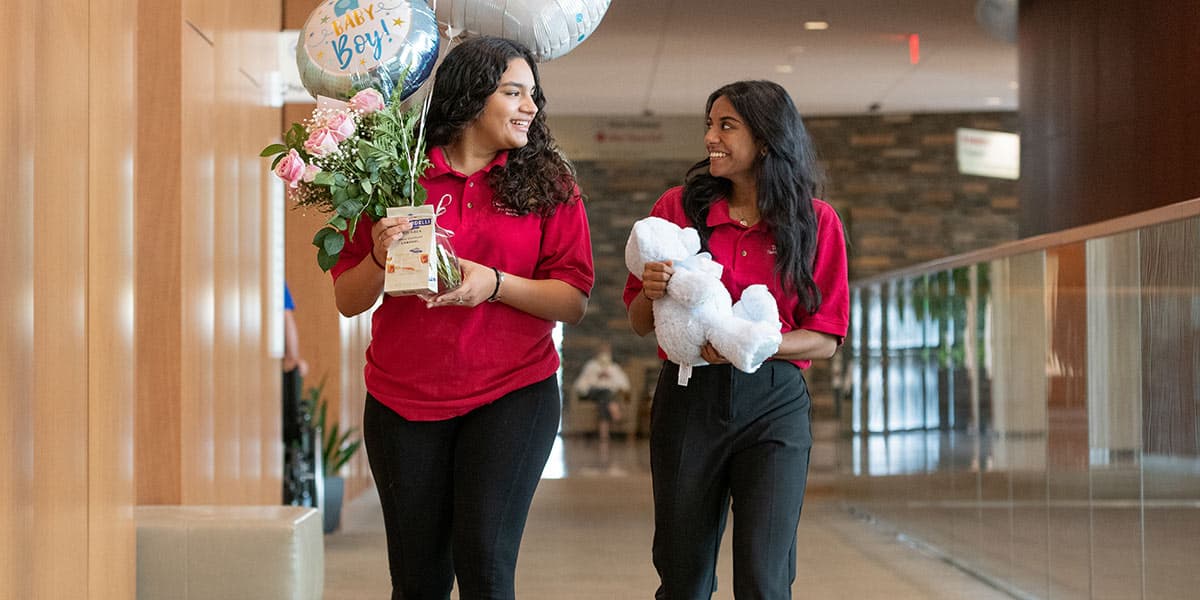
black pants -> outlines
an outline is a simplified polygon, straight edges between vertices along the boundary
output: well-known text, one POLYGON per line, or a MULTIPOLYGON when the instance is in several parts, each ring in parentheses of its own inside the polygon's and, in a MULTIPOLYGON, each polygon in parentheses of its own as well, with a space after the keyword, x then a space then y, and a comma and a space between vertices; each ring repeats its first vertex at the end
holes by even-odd
POLYGON ((738 599, 788 599, 795 574, 796 533, 804 495, 811 446, 810 399, 801 371, 790 362, 768 360, 755 374, 746 374, 727 365, 696 367, 687 387, 677 386, 678 365, 665 362, 653 400, 650 443, 655 512, 653 559, 662 583, 655 596, 661 600, 709 599, 716 586, 715 567, 726 514, 732 499, 734 596, 738 599))
POLYGON ((587 400, 595 403, 597 410, 597 418, 598 422, 612 422, 613 420, 609 404, 617 401, 616 395, 613 390, 599 388, 595 388, 587 393, 587 400))
POLYGON ((408 421, 368 395, 364 415, 364 440, 385 517, 393 600, 447 600, 457 574, 461 600, 515 598, 514 579, 518 551, 531 501, 556 435, 561 405, 556 377, 551 377, 452 420, 428 422, 408 421))

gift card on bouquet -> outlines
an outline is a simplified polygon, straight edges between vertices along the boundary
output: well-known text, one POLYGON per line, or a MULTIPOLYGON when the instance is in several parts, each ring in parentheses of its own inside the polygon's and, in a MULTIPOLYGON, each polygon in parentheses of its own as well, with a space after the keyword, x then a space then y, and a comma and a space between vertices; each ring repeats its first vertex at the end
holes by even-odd
POLYGON ((429 205, 405 207, 388 207, 387 217, 406 217, 413 228, 407 232, 389 248, 385 265, 384 291, 392 296, 422 294, 429 295, 438 293, 437 248, 435 241, 436 218, 434 207, 429 205))

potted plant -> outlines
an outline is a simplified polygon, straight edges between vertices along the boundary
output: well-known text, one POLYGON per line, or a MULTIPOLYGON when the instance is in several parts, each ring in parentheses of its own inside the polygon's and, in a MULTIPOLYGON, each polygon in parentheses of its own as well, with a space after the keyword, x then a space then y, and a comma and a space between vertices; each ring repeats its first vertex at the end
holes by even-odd
POLYGON ((362 445, 361 439, 353 439, 357 430, 352 427, 343 430, 339 423, 328 419, 328 405, 323 394, 325 379, 318 386, 309 388, 306 392, 306 405, 314 416, 315 428, 321 437, 321 459, 324 488, 323 520, 325 533, 329 533, 337 529, 340 523, 340 515, 344 492, 344 479, 338 474, 340 470, 354 455, 362 445))

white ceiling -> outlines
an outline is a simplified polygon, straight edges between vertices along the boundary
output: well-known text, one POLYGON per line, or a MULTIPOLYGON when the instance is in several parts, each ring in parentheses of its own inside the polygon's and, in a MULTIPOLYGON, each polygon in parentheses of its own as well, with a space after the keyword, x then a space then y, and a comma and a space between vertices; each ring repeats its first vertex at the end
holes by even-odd
POLYGON ((563 115, 695 115, 702 111, 707 94, 722 84, 741 79, 769 78, 787 87, 804 115, 863 114, 876 102, 883 113, 1016 110, 1017 46, 990 36, 975 18, 976 0, 614 0, 594 34, 566 56, 540 66, 552 114, 563 115), (910 65, 907 35, 920 35, 920 62, 910 65), (831 25, 824 31, 805 31, 803 22, 822 19, 831 25))

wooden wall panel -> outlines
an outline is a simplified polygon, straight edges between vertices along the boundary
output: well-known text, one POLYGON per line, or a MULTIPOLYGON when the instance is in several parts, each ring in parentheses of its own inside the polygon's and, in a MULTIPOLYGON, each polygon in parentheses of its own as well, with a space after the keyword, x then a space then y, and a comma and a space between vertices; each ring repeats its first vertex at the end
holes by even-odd
POLYGON ((217 502, 231 504, 245 495, 239 473, 241 433, 239 364, 241 360, 239 333, 240 319, 237 257, 243 233, 239 220, 236 151, 237 123, 236 82, 238 58, 232 41, 236 34, 228 17, 226 1, 210 2, 215 29, 208 58, 214 84, 207 97, 210 105, 213 169, 213 226, 211 232, 214 296, 213 369, 222 376, 214 378, 212 402, 214 417, 214 485, 217 502))
MULTIPOLYGON (((238 256, 238 285, 241 290, 239 312, 240 354, 242 358, 238 399, 241 404, 244 436, 241 445, 239 472, 245 481, 248 497, 260 498, 264 496, 262 463, 263 443, 269 437, 264 425, 264 411, 268 409, 267 397, 262 394, 262 380, 268 370, 266 348, 262 345, 263 335, 261 324, 265 298, 262 294, 261 273, 265 267, 261 246, 262 229, 260 204, 267 199, 260 194, 260 176, 265 166, 257 158, 257 150, 261 149, 252 121, 256 113, 257 88, 245 73, 238 71, 238 113, 235 144, 238 176, 238 210, 241 229, 238 256)), ((248 31, 239 31, 237 47, 240 55, 249 57, 255 50, 247 38, 248 31)))
MULTIPOLYGON (((281 377, 275 375, 281 368, 283 330, 282 332, 282 291, 284 275, 282 271, 284 248, 284 208, 283 191, 277 179, 265 170, 270 164, 265 159, 255 158, 254 163, 262 172, 258 187, 260 197, 265 199, 260 208, 263 235, 260 244, 260 254, 265 264, 261 274, 263 334, 261 344, 268 363, 274 369, 263 374, 262 397, 265 403, 263 452, 264 494, 280 496, 282 488, 282 468, 283 458, 281 404, 282 392, 281 377)), ((254 128, 263 144, 277 141, 279 137, 278 119, 281 112, 278 108, 262 107, 255 113, 254 128)))
POLYGON ((182 479, 181 411, 182 363, 182 287, 184 267, 181 257, 182 190, 186 174, 182 170, 181 87, 179 83, 182 61, 180 5, 166 1, 152 11, 138 11, 137 69, 139 98, 155 98, 153 102, 141 102, 138 108, 137 175, 137 219, 140 224, 135 241, 137 250, 136 300, 138 373, 136 429, 137 499, 138 504, 176 504, 181 502, 182 479))
POLYGON ((1194 57, 1200 56, 1200 22, 1195 1, 1155 0, 1133 3, 1116 0, 1021 0, 1019 54, 1022 154, 1022 215, 1019 234, 1023 237, 1065 229, 1187 200, 1200 194, 1200 172, 1193 167, 1200 156, 1200 141, 1190 132, 1200 132, 1200 78, 1194 57))
POLYGON ((135 499, 133 446, 135 405, 134 316, 134 223, 134 159, 136 148, 136 2, 93 2, 90 8, 89 99, 89 186, 87 251, 88 263, 87 325, 88 423, 88 599, 126 599, 136 596, 136 544, 132 508, 135 499))
MULTIPOLYGON (((33 598, 32 524, 34 476, 33 412, 36 401, 32 375, 34 302, 32 279, 35 192, 32 157, 35 144, 33 123, 34 105, 34 86, 7 85, 0 88, 0 177, 9 188, 5 219, 9 226, 0 238, 0 254, 6 258, 0 263, 0 322, 4 323, 4 334, 0 336, 0 381, 4 382, 5 399, 0 404, 0 598, 33 598)), ((14 27, 0 39, 0 81, 32 81, 35 70, 33 53, 34 27, 14 27)), ((0 6, 0 21, 7 23, 32 23, 37 4, 4 1, 0 6)))
POLYGON ((38 76, 35 97, 33 158, 35 199, 33 254, 34 334, 34 383, 35 399, 32 438, 34 442, 33 528, 34 594, 37 598, 87 598, 87 546, 85 542, 87 527, 87 375, 86 371, 87 227, 88 160, 80 134, 88 130, 88 112, 80 109, 80 98, 87 98, 87 88, 80 89, 81 57, 88 56, 88 1, 75 0, 56 4, 55 10, 37 10, 32 23, 36 31, 32 54, 38 76), (63 148, 74 148, 81 159, 63 160, 63 148))
POLYGON ((5 63, 0 72, 9 81, 38 81, 38 86, 13 86, 0 94, 3 177, 18 200, 5 209, 10 232, 2 242, 6 265, 0 278, 0 313, 7 327, 0 350, 0 378, 5 384, 0 491, 0 598, 129 598, 133 593, 132 460, 129 443, 133 419, 132 388, 131 220, 134 105, 129 85, 133 71, 132 9, 79 0, 49 8, 27 3, 6 3, 0 15, 7 22, 26 24, 3 41, 5 63))
POLYGON ((133 505, 138 498, 170 503, 214 500, 216 424, 231 432, 229 503, 272 503, 278 500, 278 454, 271 468, 275 480, 264 485, 265 449, 278 445, 278 431, 264 416, 278 409, 278 363, 268 359, 261 331, 264 263, 258 252, 264 237, 262 166, 254 154, 269 138, 280 111, 263 106, 262 83, 273 56, 273 41, 262 35, 261 61, 247 68, 241 56, 248 31, 276 31, 282 7, 258 7, 227 25, 231 66, 219 73, 213 42, 181 18, 181 4, 138 12, 138 3, 73 0, 46 9, 35 3, 3 3, 0 20, 25 24, 1 39, 3 81, 38 82, 0 90, 0 173, 16 200, 5 207, 7 232, 0 240, 0 313, 7 330, 0 340, 0 375, 6 394, 0 413, 0 598, 60 598, 123 599, 135 596, 133 505), (219 272, 213 248, 217 226, 251 230, 237 246, 225 248, 219 272), (213 410, 213 380, 231 381, 230 409, 213 410), (218 291, 228 316, 226 343, 215 348, 218 291), (237 125, 251 123, 250 114, 265 122, 255 140, 237 125), (218 160, 228 165, 221 189, 214 184, 218 160), (218 220, 214 197, 224 194, 230 201, 218 220), (233 357, 225 369, 215 369, 214 353, 233 357), (222 81, 223 105, 214 104, 214 83, 222 81), (135 477, 145 471, 144 486, 135 489, 135 477), (275 398, 264 398, 260 390, 273 387, 275 398), (214 125, 228 116, 226 130, 214 125), (213 274, 227 275, 219 287, 213 274))
MULTIPOLYGON (((268 4, 243 7, 232 2, 200 3, 181 0, 139 20, 139 55, 145 64, 162 55, 170 67, 149 64, 139 75, 139 90, 165 89, 170 101, 142 121, 138 143, 140 164, 154 164, 156 152, 172 166, 160 172, 139 171, 139 215, 154 226, 163 251, 139 262, 138 281, 139 316, 152 315, 161 328, 140 338, 164 353, 160 356, 139 350, 139 358, 167 374, 139 381, 139 413, 165 422, 161 428, 145 423, 138 430, 139 503, 269 504, 278 502, 282 453, 278 422, 279 406, 278 361, 271 356, 263 325, 273 308, 267 306, 270 259, 263 249, 269 230, 263 181, 267 166, 256 154, 273 137, 280 110, 265 106, 266 71, 273 70, 275 36, 282 8, 268 4), (158 288, 169 292, 160 308, 158 288)), ((139 255, 146 257, 149 249, 139 241, 139 255)))
POLYGON ((182 45, 181 175, 183 179, 180 228, 181 246, 181 357, 181 414, 182 482, 181 501, 185 504, 209 504, 219 501, 215 491, 215 446, 221 444, 224 433, 217 431, 214 404, 214 381, 217 377, 214 358, 215 300, 214 267, 214 147, 212 95, 214 87, 213 50, 209 40, 184 25, 180 29, 182 45))
POLYGON ((224 16, 229 2, 225 0, 216 1, 210 0, 175 0, 182 5, 184 22, 195 29, 203 36, 210 40, 214 40, 218 36, 223 25, 224 16))
POLYGON ((284 0, 282 4, 283 6, 283 29, 288 30, 294 30, 299 29, 303 26, 309 15, 321 2, 318 0, 284 0))
MULTIPOLYGON (((273 175, 268 171, 269 161, 258 156, 261 147, 276 141, 279 135, 280 108, 267 105, 262 99, 270 94, 266 89, 268 72, 276 69, 277 27, 269 29, 259 24, 253 31, 254 55, 259 57, 251 73, 260 84, 257 92, 260 102, 252 114, 249 129, 254 131, 249 162, 256 175, 255 184, 258 197, 264 200, 259 203, 260 226, 259 252, 260 260, 261 336, 260 345, 264 362, 267 366, 260 381, 262 404, 262 476, 260 484, 264 498, 279 498, 281 494, 283 450, 282 440, 280 360, 282 356, 282 302, 284 223, 282 191, 273 175)), ((273 22, 279 24, 282 7, 277 3, 263 6, 263 13, 254 19, 256 24, 273 22)))

